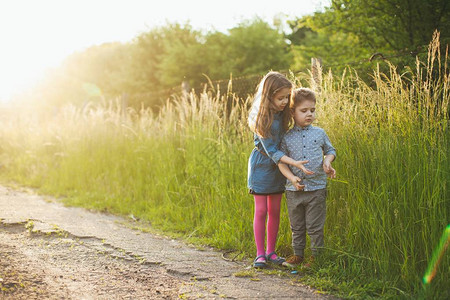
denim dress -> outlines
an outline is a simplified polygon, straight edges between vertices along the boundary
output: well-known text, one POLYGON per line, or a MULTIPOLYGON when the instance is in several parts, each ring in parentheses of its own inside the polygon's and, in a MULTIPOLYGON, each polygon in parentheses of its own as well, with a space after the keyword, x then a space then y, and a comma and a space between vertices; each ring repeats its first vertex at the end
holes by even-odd
POLYGON ((274 115, 274 119, 271 128, 271 135, 266 138, 262 138, 254 134, 254 141, 255 147, 251 153, 248 163, 248 187, 251 194, 272 194, 283 193, 285 189, 286 178, 281 173, 277 165, 279 161, 285 154, 285 153, 279 150, 279 147, 283 133, 282 122, 283 113, 279 112, 274 115))

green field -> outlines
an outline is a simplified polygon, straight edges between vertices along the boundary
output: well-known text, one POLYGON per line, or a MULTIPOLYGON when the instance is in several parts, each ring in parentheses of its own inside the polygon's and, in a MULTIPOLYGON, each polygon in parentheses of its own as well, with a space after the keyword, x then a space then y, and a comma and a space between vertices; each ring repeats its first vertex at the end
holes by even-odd
MULTIPOLYGON (((15 183, 36 188, 42 193, 63 197, 67 204, 136 217, 150 222, 153 227, 185 238, 191 241, 241 253, 241 257, 252 258, 255 254, 252 229, 253 201, 246 188, 247 160, 253 146, 251 133, 246 124, 250 99, 238 99, 229 91, 204 93, 168 100, 158 114, 145 110, 123 109, 119 103, 90 104, 82 108, 71 106, 58 110, 47 109, 35 110, 2 108, 0 123, 0 173, 3 183, 15 183)), ((450 220, 449 106, 449 76, 446 53, 439 54, 436 48, 430 48, 428 61, 417 63, 417 69, 400 74, 393 66, 387 75, 374 70, 372 83, 368 85, 350 70, 343 77, 334 77, 331 72, 324 72, 317 105, 318 125, 326 130, 338 153, 334 164, 338 178, 329 182, 329 196, 327 200, 326 250, 315 267, 300 280, 325 291, 346 298, 402 298, 445 299, 449 298, 450 251, 445 254, 431 283, 424 286, 422 279, 435 247, 450 220)), ((286 208, 283 204, 277 252, 282 255, 290 255, 290 231, 286 208)), ((291 79, 300 84, 308 85, 303 74, 292 74, 291 79)))

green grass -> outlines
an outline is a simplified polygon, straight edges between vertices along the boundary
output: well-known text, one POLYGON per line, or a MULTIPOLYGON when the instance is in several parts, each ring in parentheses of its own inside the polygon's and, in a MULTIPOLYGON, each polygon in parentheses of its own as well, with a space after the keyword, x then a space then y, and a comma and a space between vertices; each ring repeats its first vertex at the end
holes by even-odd
MULTIPOLYGON (((253 201, 246 188, 247 160, 252 148, 252 135, 246 125, 248 100, 236 99, 229 92, 223 95, 204 92, 198 97, 192 94, 187 98, 178 98, 168 102, 156 116, 148 110, 122 110, 119 104, 88 105, 82 109, 68 106, 60 111, 15 111, 4 107, 0 121, 0 176, 4 182, 15 182, 36 188, 42 193, 63 197, 68 204, 124 215, 130 214, 149 222, 157 229, 184 236, 190 240, 238 252, 252 259, 255 252, 252 229, 253 201)), ((448 184, 450 176, 449 149, 449 75, 446 56, 442 59, 434 46, 430 48, 429 61, 418 63, 417 69, 400 75, 392 66, 390 74, 381 74, 375 70, 373 83, 370 87, 349 71, 343 78, 336 78, 330 73, 324 74, 318 104, 318 125, 326 130, 339 154, 334 164, 339 178, 329 182, 329 196, 327 200, 326 250, 315 266, 298 279, 317 288, 348 299, 375 298, 398 299, 404 298, 445 299, 449 297, 450 254, 445 255, 432 282, 425 287, 421 282, 428 263, 443 231, 449 222, 450 198, 448 184)), ((284 202, 277 251, 284 256, 291 253, 289 223, 284 202)))

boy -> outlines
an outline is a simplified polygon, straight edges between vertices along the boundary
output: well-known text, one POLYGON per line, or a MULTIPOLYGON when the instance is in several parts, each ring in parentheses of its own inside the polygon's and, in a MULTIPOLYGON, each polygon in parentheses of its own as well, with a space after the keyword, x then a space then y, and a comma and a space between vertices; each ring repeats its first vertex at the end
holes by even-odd
POLYGON ((295 160, 308 161, 304 166, 308 169, 304 172, 297 168, 280 163, 279 169, 287 179, 286 188, 286 194, 287 204, 292 233, 292 243, 294 254, 284 264, 290 267, 296 267, 304 261, 304 251, 306 244, 306 231, 310 237, 312 254, 311 263, 319 253, 319 248, 323 247, 324 243, 323 231, 326 215, 326 189, 327 175, 333 179, 337 173, 331 165, 336 156, 336 152, 324 130, 311 125, 315 119, 315 111, 316 97, 312 90, 305 88, 297 88, 292 93, 290 106, 295 124, 283 137, 280 150, 295 160))

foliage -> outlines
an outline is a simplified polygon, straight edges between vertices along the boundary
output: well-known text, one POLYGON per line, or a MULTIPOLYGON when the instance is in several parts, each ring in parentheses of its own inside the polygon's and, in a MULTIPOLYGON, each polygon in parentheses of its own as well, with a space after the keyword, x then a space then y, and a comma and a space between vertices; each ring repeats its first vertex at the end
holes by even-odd
MULTIPOLYGON (((332 0, 330 7, 326 7, 324 11, 290 21, 289 25, 294 32, 287 36, 292 42, 292 49, 295 59, 294 65, 295 69, 301 69, 309 63, 311 57, 320 57, 323 62, 324 68, 332 67, 335 73, 342 73, 348 65, 358 70, 361 77, 367 82, 371 81, 370 70, 376 66, 375 58, 380 59, 384 57, 401 69, 407 66, 414 67, 416 55, 426 53, 426 47, 429 43, 435 30, 440 32, 443 43, 442 52, 450 37, 450 8, 447 1, 421 0, 408 1, 404 0, 385 1, 351 0, 332 0), (380 55, 371 56, 376 53, 380 55)), ((386 67, 383 71, 388 72, 390 68, 386 67)))
POLYGON ((243 75, 256 74, 260 72, 264 72, 271 69, 278 70, 288 70, 290 60, 287 51, 288 49, 285 41, 283 35, 279 33, 276 29, 271 29, 269 25, 261 20, 256 19, 253 23, 247 22, 242 23, 238 26, 230 30, 229 53, 229 57, 234 59, 232 70, 238 75, 243 75))
POLYGON ((448 1, 442 0, 386 0, 380 1, 358 0, 331 0, 332 6, 324 13, 317 14, 317 20, 321 26, 330 32, 343 32, 353 34, 360 38, 361 44, 364 48, 368 48, 373 51, 380 50, 394 50, 398 51, 406 49, 413 51, 419 46, 428 45, 435 30, 440 31, 442 37, 450 37, 450 14, 448 1))
MULTIPOLYGON (((136 85, 146 87, 141 91, 148 92, 160 89, 166 89, 178 85, 184 80, 188 80, 192 82, 198 81, 201 76, 201 72, 203 65, 198 57, 202 57, 201 52, 201 42, 202 36, 200 32, 194 31, 189 24, 167 24, 167 25, 150 31, 137 36, 133 45, 136 51, 132 59, 133 70, 137 79, 144 80, 136 85)), ((133 89, 128 91, 132 93, 137 90, 133 89)))
POLYGON ((346 66, 341 62, 350 62, 354 61, 359 57, 367 57, 370 53, 359 46, 359 39, 355 36, 339 32, 332 35, 325 34, 324 32, 315 32, 306 23, 302 24, 295 24, 297 32, 303 30, 304 34, 302 38, 297 38, 297 43, 292 45, 292 51, 294 58, 292 69, 297 70, 304 70, 310 67, 311 63, 311 58, 321 58, 322 60, 324 69, 332 68, 336 73, 343 70, 346 66))

